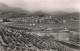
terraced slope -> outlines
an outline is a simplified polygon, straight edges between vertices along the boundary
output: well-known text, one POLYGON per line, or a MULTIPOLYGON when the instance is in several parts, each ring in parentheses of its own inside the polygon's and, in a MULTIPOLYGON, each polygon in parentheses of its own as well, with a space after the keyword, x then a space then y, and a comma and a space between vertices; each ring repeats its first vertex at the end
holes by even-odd
MULTIPOLYGON (((66 46, 63 44, 57 41, 54 40, 56 39, 52 36, 43 36, 31 35, 30 33, 28 34, 29 33, 26 34, 25 32, 13 29, 9 28, 4 28, 4 27, 0 29, 0 36, 1 36, 4 43, 1 43, 1 46, 5 48, 5 50, 15 50, 15 49, 20 51, 20 50, 24 51, 29 49, 34 46, 35 48, 39 48, 37 49, 36 50, 40 49, 39 50, 43 49, 44 50, 51 50, 49 49, 60 51, 75 51, 75 50, 67 46, 66 46), (26 45, 29 45, 30 42, 33 46, 28 46, 26 50, 26 45)), ((1 42, 2 42, 2 41, 1 40, 1 42)), ((32 48, 32 50, 33 50, 33 49, 32 48)), ((76 50, 77 50, 77 49, 76 48, 76 50)))

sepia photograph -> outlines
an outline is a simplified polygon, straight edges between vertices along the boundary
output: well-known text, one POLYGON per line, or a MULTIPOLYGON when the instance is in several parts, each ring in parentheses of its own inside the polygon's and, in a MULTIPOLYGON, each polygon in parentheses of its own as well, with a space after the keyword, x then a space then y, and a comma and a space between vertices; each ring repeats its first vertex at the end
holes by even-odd
POLYGON ((79 29, 80 23, 80 0, 0 0, 0 51, 80 51, 80 27, 79 29))

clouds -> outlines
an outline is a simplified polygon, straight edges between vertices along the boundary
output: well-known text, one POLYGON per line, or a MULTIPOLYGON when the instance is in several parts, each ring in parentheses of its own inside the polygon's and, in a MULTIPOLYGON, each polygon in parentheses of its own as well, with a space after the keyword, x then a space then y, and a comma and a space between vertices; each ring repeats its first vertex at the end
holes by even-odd
POLYGON ((80 2, 80 0, 0 0, 0 2, 2 2, 14 7, 20 7, 24 9, 32 11, 39 10, 44 10, 47 11, 45 10, 53 11, 55 10, 58 11, 56 10, 61 11, 77 11, 78 10, 79 12, 80 6, 79 8, 80 2))

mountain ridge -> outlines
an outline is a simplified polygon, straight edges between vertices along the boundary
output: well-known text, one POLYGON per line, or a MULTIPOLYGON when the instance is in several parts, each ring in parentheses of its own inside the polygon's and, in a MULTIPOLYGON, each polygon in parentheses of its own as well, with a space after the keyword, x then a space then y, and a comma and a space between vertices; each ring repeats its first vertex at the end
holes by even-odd
POLYGON ((70 14, 74 16, 74 15, 79 16, 79 12, 70 12, 60 11, 56 11, 52 12, 54 11, 49 12, 40 10, 35 12, 33 12, 27 11, 19 7, 12 7, 7 5, 3 3, 0 3, 0 18, 4 19, 5 18, 12 18, 10 17, 14 18, 17 17, 15 18, 20 17, 26 16, 24 17, 32 16, 36 16, 43 17, 50 16, 61 17, 59 16, 64 17, 62 16, 67 17, 67 15, 71 15, 70 14))

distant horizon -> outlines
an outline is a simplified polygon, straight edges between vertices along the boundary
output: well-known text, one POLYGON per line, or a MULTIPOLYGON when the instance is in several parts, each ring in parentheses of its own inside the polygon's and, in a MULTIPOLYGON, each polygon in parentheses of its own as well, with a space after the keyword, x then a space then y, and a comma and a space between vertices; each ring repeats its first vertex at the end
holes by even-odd
POLYGON ((55 13, 53 12, 66 12, 71 13, 76 12, 80 12, 80 11, 71 11, 73 12, 69 11, 63 11, 59 10, 59 11, 58 10, 54 11, 55 10, 52 11, 40 10, 33 11, 27 10, 23 8, 19 7, 14 7, 4 3, 0 3, 0 4, 4 4, 10 7, 15 8, 20 8, 26 11, 33 12, 39 12, 37 11, 46 12, 50 12, 48 13, 52 12, 55 13))
POLYGON ((80 12, 80 6, 79 8, 80 4, 80 0, 0 0, 0 3, 3 3, 7 5, 15 8, 18 7, 24 9, 24 10, 33 12, 41 10, 41 11, 52 12, 58 11, 69 12, 80 12))

